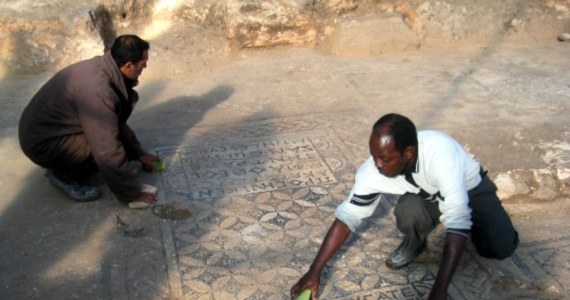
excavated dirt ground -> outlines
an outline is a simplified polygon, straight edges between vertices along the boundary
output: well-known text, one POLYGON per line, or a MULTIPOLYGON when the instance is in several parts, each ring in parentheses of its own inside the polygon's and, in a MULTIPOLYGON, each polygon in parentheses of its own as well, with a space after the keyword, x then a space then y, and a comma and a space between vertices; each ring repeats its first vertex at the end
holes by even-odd
MULTIPOLYGON (((335 56, 316 50, 283 47, 231 52, 223 38, 198 27, 171 27, 169 33, 152 38, 150 60, 138 88, 141 99, 130 121, 145 146, 165 159, 170 168, 159 174, 141 174, 145 182, 158 186, 160 202, 174 210, 133 210, 122 206, 102 184, 105 195, 98 202, 73 203, 51 187, 43 172, 21 153, 17 139, 17 123, 22 110, 38 88, 54 73, 48 70, 38 74, 6 73, 0 81, 0 190, 0 299, 287 299, 289 289, 307 269, 334 217, 334 208, 348 195, 357 166, 367 158, 367 137, 371 124, 384 113, 397 112, 410 116, 420 128, 440 129, 456 137, 486 167, 501 189, 504 204, 521 235, 521 244, 514 256, 503 261, 483 260, 470 244, 450 288, 450 299, 569 299, 570 265, 569 200, 570 136, 570 43, 551 41, 516 43, 497 37, 492 42, 458 49, 427 49, 373 57, 335 56)), ((431 235, 427 253, 404 270, 390 271, 383 262, 400 240, 390 211, 394 199, 389 199, 359 232, 355 233, 324 272, 320 299, 425 299, 434 278, 443 241, 441 227, 431 235)))

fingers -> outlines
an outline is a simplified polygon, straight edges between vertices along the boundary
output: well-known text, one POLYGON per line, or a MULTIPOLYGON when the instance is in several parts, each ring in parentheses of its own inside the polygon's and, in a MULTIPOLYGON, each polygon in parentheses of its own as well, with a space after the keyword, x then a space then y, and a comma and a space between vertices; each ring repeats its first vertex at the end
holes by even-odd
POLYGON ((291 289, 291 300, 295 299, 296 300, 300 299, 307 300, 317 300, 318 298, 317 292, 315 287, 305 287, 301 288, 302 285, 298 283, 291 289))
POLYGON ((303 299, 309 300, 309 296, 306 291, 310 291, 310 299, 313 300, 317 300, 318 298, 318 283, 316 286, 309 281, 305 280, 306 275, 298 281, 291 289, 290 294, 292 300, 297 298, 299 297, 303 299))
POLYGON ((295 298, 297 295, 299 291, 299 288, 298 283, 296 284, 291 288, 290 293, 291 299, 295 299, 295 298))
POLYGON ((144 171, 153 173, 160 172, 166 169, 167 167, 166 163, 163 161, 159 159, 146 163, 142 162, 142 166, 144 171))
POLYGON ((144 209, 156 203, 157 202, 157 198, 154 194, 143 192, 136 200, 132 201, 128 204, 130 208, 139 209, 144 209))
POLYGON ((150 165, 155 161, 160 161, 160 158, 157 156, 149 153, 145 153, 139 157, 139 161, 144 164, 146 165, 150 165))
POLYGON ((144 170, 148 172, 160 172, 166 169, 167 167, 166 163, 158 157, 150 154, 146 154, 142 156, 139 159, 142 165, 144 170))
POLYGON ((308 284, 304 281, 304 277, 302 277, 291 289, 291 299, 296 299, 306 288, 306 284, 308 284))
POLYGON ((160 161, 160 158, 154 155, 151 154, 147 157, 149 157, 150 162, 160 161))
POLYGON ((140 201, 151 204, 155 204, 157 202, 157 198, 154 194, 150 193, 143 192, 142 197, 141 195, 140 201))

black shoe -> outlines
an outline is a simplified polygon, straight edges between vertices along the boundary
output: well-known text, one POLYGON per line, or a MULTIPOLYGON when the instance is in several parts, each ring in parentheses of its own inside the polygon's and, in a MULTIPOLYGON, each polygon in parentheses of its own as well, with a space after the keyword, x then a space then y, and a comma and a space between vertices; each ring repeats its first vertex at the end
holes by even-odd
POLYGON ((95 187, 90 185, 80 184, 76 181, 64 179, 57 175, 51 169, 47 169, 46 175, 53 186, 65 194, 72 199, 79 202, 85 202, 97 200, 101 197, 101 192, 95 187))
POLYGON ((426 246, 425 240, 421 246, 416 249, 409 250, 409 239, 405 236, 403 240, 398 247, 390 256, 385 262, 386 266, 391 269, 399 269, 406 266, 412 262, 417 256, 425 250, 426 246))

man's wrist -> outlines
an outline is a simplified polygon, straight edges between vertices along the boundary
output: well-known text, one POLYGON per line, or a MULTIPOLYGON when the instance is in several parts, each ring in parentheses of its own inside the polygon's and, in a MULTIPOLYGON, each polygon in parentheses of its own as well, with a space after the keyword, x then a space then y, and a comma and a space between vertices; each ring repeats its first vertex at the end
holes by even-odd
POLYGON ((317 267, 313 265, 311 265, 307 273, 311 275, 309 276, 318 276, 320 279, 321 271, 322 273, 322 268, 317 267))

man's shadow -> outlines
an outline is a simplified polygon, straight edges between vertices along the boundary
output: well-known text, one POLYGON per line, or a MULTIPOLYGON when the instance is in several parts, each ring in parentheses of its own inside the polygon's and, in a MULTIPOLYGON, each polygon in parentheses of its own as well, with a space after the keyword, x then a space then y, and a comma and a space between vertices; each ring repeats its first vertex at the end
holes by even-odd
MULTIPOLYGON (((175 145, 182 139, 184 134, 203 120, 205 114, 211 109, 219 105, 231 97, 234 92, 234 87, 227 85, 220 85, 203 94, 196 96, 179 96, 149 107, 139 112, 135 111, 129 122, 137 134, 137 136, 145 147, 154 147, 166 145, 175 145), (164 142, 158 135, 149 135, 149 132, 163 132, 168 130, 170 140, 164 142)), ((148 93, 151 97, 158 94, 160 90, 164 88, 163 83, 156 82, 142 88, 139 93, 143 97, 148 93)))

